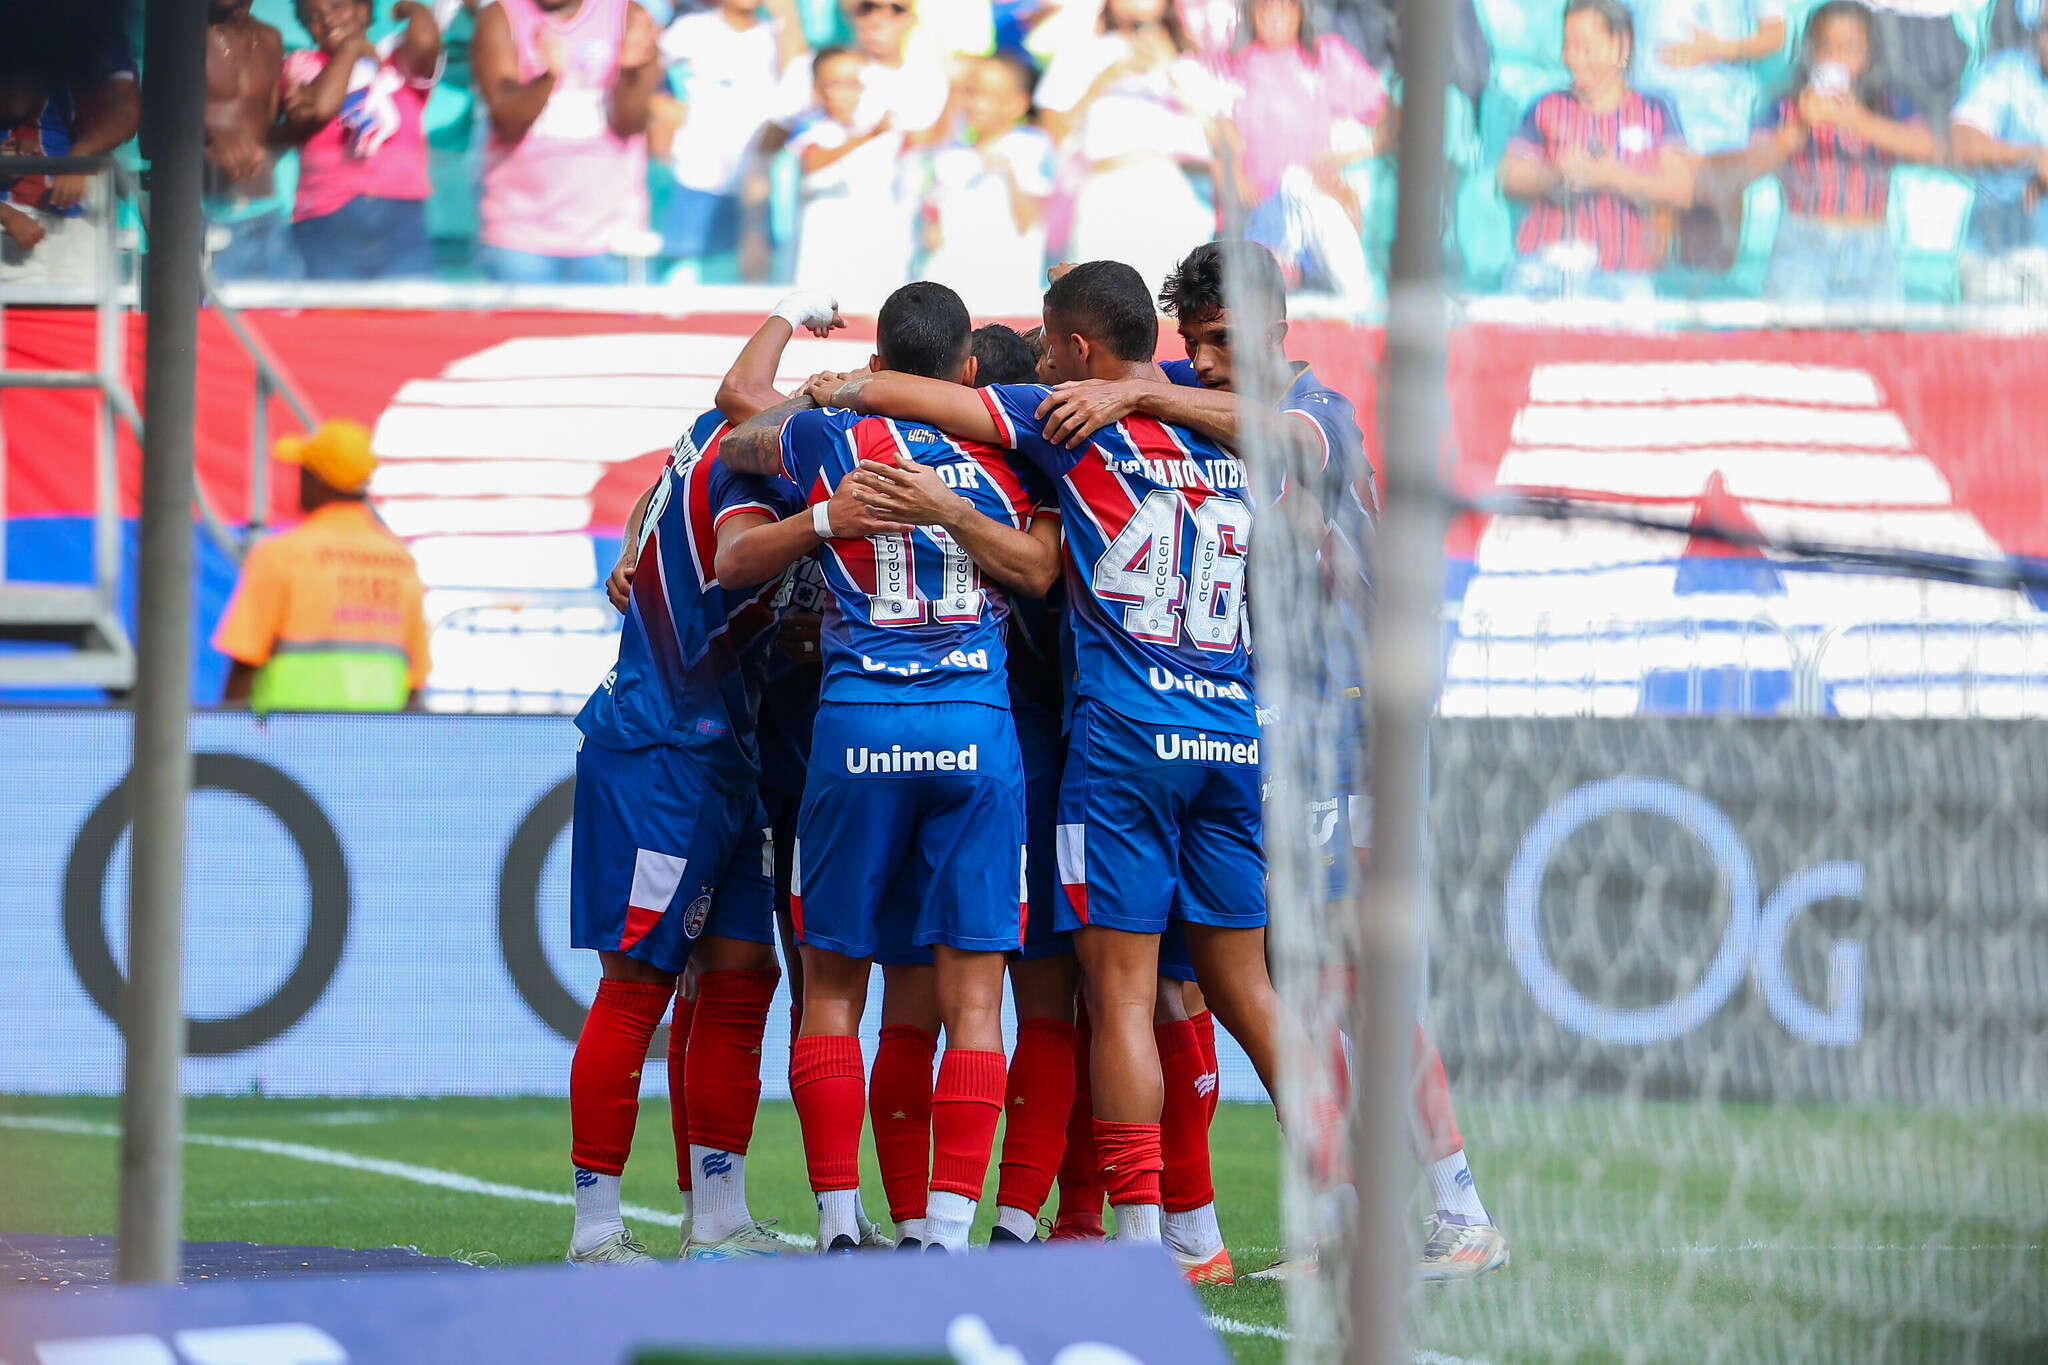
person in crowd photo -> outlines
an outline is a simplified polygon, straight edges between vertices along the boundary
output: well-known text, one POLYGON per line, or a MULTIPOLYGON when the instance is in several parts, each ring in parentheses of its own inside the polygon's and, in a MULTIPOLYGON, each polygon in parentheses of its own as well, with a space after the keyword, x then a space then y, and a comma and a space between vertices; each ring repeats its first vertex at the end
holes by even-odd
POLYGON ((1228 91, 1196 59, 1192 42, 1171 0, 1104 0, 1094 34, 1061 46, 1046 70, 1036 95, 1048 131, 1060 142, 1073 188, 1065 254, 1075 260, 1108 259, 1130 263, 1154 289, 1187 251, 1214 234, 1216 208, 1198 192, 1189 171, 1214 179, 1216 122, 1225 111, 1228 91))
POLYGON ((1953 161, 1975 173, 1978 195, 1961 264, 1962 291, 1966 300, 2048 300, 2048 210, 2042 199, 2048 188, 2048 27, 2037 12, 2029 46, 2000 53, 1988 60, 1954 111, 1950 134, 1953 161))
POLYGON ((786 110, 779 108, 782 72, 808 51, 792 0, 778 0, 766 8, 757 0, 723 0, 717 5, 684 13, 662 31, 660 51, 674 94, 656 93, 649 133, 651 154, 667 162, 675 179, 661 227, 663 256, 674 263, 667 279, 696 281, 706 258, 730 257, 740 249, 743 220, 742 186, 760 147, 762 130, 786 110))
POLYGON ((1507 197, 1526 206, 1516 243, 1520 258, 1509 266, 1502 285, 1510 293, 1553 296, 1565 292, 1610 299, 1645 299, 1653 292, 1649 276, 1664 264, 1670 237, 1670 216, 1692 205, 1697 159, 1686 144, 1677 114, 1664 98, 1639 92, 1629 80, 1635 42, 1632 13, 1617 0, 1571 0, 1564 11, 1563 61, 1571 76, 1570 88, 1543 95, 1531 106, 1500 163, 1500 184, 1507 197))
MULTIPOLYGON (((135 135, 141 116, 140 89, 132 53, 117 31, 104 44, 94 37, 95 52, 73 71, 12 74, 0 82, 0 155, 93 157, 111 151, 135 135)), ((0 284, 69 287, 90 284, 94 277, 102 224, 89 202, 94 177, 77 173, 0 176, 0 284)))
POLYGON ((903 281, 908 271, 913 209, 899 194, 899 164, 906 140, 887 107, 870 116, 861 77, 861 58, 847 49, 829 48, 817 53, 812 64, 819 113, 788 145, 801 167, 796 278, 799 287, 835 288, 847 308, 872 307, 903 281))
POLYGON ((1028 313, 1036 306, 1045 284, 1044 207, 1053 187, 1054 149, 1049 137, 1030 122, 1035 76, 1027 61, 1010 53, 975 61, 963 82, 961 135, 933 152, 924 207, 925 278, 949 285, 980 310, 1028 313))
POLYGON ((650 15, 631 0, 495 0, 479 12, 470 54, 477 94, 488 111, 489 132, 480 183, 478 263, 489 278, 508 283, 621 283, 627 276, 618 248, 626 234, 646 229, 646 135, 654 91, 661 75, 657 33, 650 15))
POLYGON ((251 15, 251 0, 209 0, 206 59, 204 212, 210 241, 209 266, 216 279, 258 278, 285 279, 300 276, 304 271, 291 240, 289 206, 279 198, 273 130, 278 118, 284 54, 280 31, 251 15))
POLYGON ((1764 293, 1772 299, 1863 301, 1896 301, 1904 297, 1887 221, 1890 172, 1898 161, 1931 162, 1940 154, 1936 138, 1924 119, 1888 88, 1869 10, 1857 0, 1828 0, 1809 16, 1791 88, 1764 111, 1752 144, 1750 163, 1756 174, 1776 173, 1784 189, 1785 214, 1778 227, 1764 293))
POLYGON ((1300 0, 1245 0, 1239 47, 1229 55, 1227 70, 1239 97, 1235 116, 1225 123, 1235 197, 1246 218, 1246 235, 1274 251, 1292 282, 1360 301, 1370 296, 1373 285, 1361 234, 1363 209, 1357 191, 1344 175, 1347 166, 1384 149, 1381 122, 1388 100, 1379 76, 1343 38, 1317 33, 1300 0))
POLYGON ((434 264, 424 208, 430 192, 423 111, 441 65, 441 39, 430 10, 415 0, 397 0, 391 12, 405 27, 379 44, 367 36, 375 12, 371 0, 297 0, 297 13, 318 47, 289 54, 283 62, 279 140, 300 147, 300 172, 292 226, 294 244, 308 279, 353 279, 431 276, 434 264))

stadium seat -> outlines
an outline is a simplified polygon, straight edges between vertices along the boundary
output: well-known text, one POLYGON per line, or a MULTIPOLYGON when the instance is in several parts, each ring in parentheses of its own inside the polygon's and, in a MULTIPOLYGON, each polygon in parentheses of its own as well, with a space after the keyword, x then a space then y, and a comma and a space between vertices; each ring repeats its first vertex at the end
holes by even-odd
POLYGON ((1728 273, 1726 284, 1729 293, 1753 298, 1760 294, 1767 273, 1777 231, 1784 209, 1782 186, 1776 175, 1766 175, 1751 184, 1745 193, 1741 235, 1735 263, 1728 273))
POLYGON ((1898 255, 1908 301, 1952 302, 1960 297, 1959 256, 1976 195, 1974 183, 1953 173, 1929 167, 1901 166, 1893 170, 1888 215, 1889 226, 1898 255))
POLYGON ((1479 0, 1477 6, 1480 22, 1496 60, 1496 67, 1512 62, 1558 62, 1562 41, 1563 0, 1479 0))
POLYGON ((1480 293, 1496 289, 1503 269, 1513 255, 1514 215, 1499 187, 1493 165, 1489 164, 1472 168, 1461 179, 1456 192, 1452 228, 1467 288, 1480 293))

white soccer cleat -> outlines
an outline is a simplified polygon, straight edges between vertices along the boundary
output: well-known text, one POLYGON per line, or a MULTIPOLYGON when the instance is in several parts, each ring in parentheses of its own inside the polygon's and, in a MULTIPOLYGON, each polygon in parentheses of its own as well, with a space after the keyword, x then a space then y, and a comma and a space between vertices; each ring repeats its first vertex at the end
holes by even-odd
POLYGON ((720 1238, 712 1241, 686 1240, 682 1248, 682 1259, 686 1261, 723 1261, 773 1257, 788 1253, 797 1248, 793 1242, 773 1230, 769 1224, 756 1220, 720 1238))
POLYGON ((1503 1234, 1492 1224, 1466 1224, 1432 1215, 1425 1223, 1425 1240, 1419 1264, 1420 1278, 1426 1282, 1467 1281, 1509 1265, 1509 1250, 1503 1234))
POLYGON ((588 1251, 579 1253, 572 1246, 565 1259, 568 1264, 581 1267, 623 1265, 652 1265, 656 1263, 643 1244, 633 1238, 629 1230, 613 1234, 588 1251))
POLYGON ((897 1245, 897 1241, 868 1218, 864 1210, 856 1210, 856 1223, 858 1234, 857 1247, 862 1250, 894 1250, 897 1245))
POLYGON ((1301 1253, 1290 1253, 1268 1264, 1264 1269, 1238 1276, 1238 1282, 1285 1282, 1300 1278, 1313 1278, 1320 1273, 1319 1252, 1314 1249, 1301 1253))

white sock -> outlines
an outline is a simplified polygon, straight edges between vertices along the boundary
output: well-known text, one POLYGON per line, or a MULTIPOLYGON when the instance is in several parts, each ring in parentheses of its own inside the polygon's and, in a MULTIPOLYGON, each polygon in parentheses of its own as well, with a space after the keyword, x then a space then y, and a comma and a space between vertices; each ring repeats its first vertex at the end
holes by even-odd
POLYGON ((1185 1212, 1165 1212, 1163 1218, 1163 1238, 1169 1247, 1182 1255, 1207 1260, 1224 1247, 1213 1202, 1185 1212))
POLYGON ((574 1168, 575 1215, 571 1250, 580 1254, 590 1251, 611 1236, 625 1231, 620 1211, 620 1177, 579 1168, 574 1168))
POLYGON ((857 1217, 858 1203, 858 1189, 824 1191, 816 1194, 819 1217, 819 1250, 828 1250, 837 1237, 846 1236, 858 1242, 859 1234, 857 1217))
POLYGON ((1491 1220, 1477 1194, 1475 1182, 1462 1149, 1428 1166, 1428 1174, 1438 1215, 1470 1225, 1489 1224, 1491 1220))
POLYGON ((954 1192, 934 1190, 928 1194, 924 1241, 928 1247, 935 1244, 951 1252, 965 1252, 977 1205, 976 1201, 954 1192))
POLYGON ((1161 1206, 1154 1204, 1126 1204, 1113 1206, 1117 1240, 1121 1242, 1152 1244, 1161 1243, 1161 1206))
POLYGON ((1025 1242, 1036 1239, 1038 1229, 1037 1217, 1025 1210, 1004 1206, 999 1206, 996 1224, 1025 1242))
POLYGON ((694 1190, 703 1197, 697 1202, 693 1233, 699 1241, 715 1241, 751 1223, 745 1192, 745 1155, 692 1144, 689 1149, 694 1190))
POLYGON ((899 1243, 905 1240, 914 1240, 920 1243, 926 1241, 927 1229, 927 1221, 923 1216, 904 1220, 896 1224, 899 1243))

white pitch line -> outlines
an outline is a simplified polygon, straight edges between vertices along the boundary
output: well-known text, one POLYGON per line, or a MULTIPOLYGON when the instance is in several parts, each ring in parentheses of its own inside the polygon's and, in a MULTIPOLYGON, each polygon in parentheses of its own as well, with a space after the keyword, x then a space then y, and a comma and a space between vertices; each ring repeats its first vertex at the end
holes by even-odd
MULTIPOLYGON (((1293 1340, 1292 1333, 1283 1327, 1248 1322, 1211 1313, 1206 1318, 1206 1323, 1212 1330, 1231 1335, 1252 1336, 1284 1342, 1293 1340)), ((1416 1365, 1486 1365, 1486 1362, 1419 1347, 1412 1358, 1416 1365)))
MULTIPOLYGON (((254 1152, 386 1177, 472 1195, 559 1206, 575 1206, 573 1195, 483 1180, 453 1172, 303 1144, 215 1134, 187 1132, 184 1139, 188 1144, 254 1152)), ((45 1116, 0 1115, 0 1127, 97 1137, 118 1138, 122 1132, 117 1125, 45 1116)), ((683 1220, 678 1213, 646 1206, 622 1204, 621 1214, 636 1221, 680 1228, 683 1220)), ((815 1245, 814 1240, 790 1233, 799 1244, 815 1245)))

